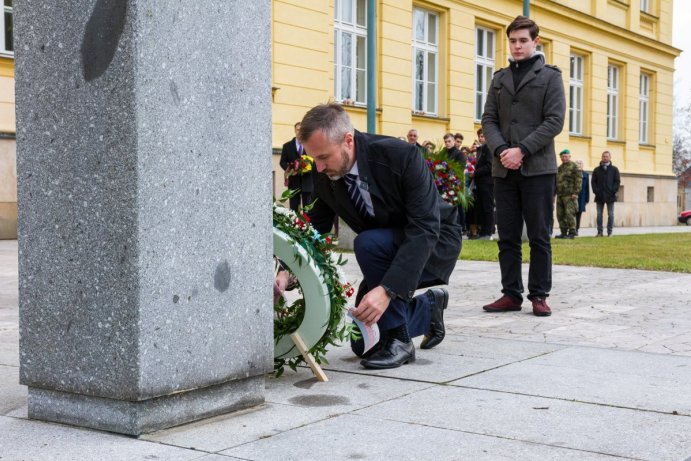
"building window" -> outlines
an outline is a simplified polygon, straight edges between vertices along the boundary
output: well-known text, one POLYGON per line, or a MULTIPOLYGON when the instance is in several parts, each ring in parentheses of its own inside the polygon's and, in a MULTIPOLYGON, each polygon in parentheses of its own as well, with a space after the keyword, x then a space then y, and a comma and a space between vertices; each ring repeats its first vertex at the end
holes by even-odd
POLYGON ((572 54, 570 58, 569 101, 569 130, 570 134, 579 135, 583 135, 583 102, 584 80, 584 60, 583 56, 572 54))
POLYGON ((413 12, 413 87, 413 112, 436 115, 438 111, 438 74, 439 16, 432 12, 414 7, 413 12))
POLYGON ((610 65, 608 67, 607 92, 607 138, 613 140, 618 139, 619 103, 619 78, 620 70, 618 66, 610 65))
POLYGON ((486 100, 486 96, 491 82, 495 67, 495 32, 491 30, 480 27, 476 27, 476 61, 475 92, 475 120, 480 121, 483 113, 486 100))
POLYGON ((650 13, 650 1, 648 0, 641 0, 640 4, 640 8, 641 12, 648 13, 650 13))
POLYGON ((648 186, 647 189, 647 202, 649 203, 653 203, 654 201, 654 187, 648 186))
POLYGON ((2 42, 0 48, 0 52, 11 54, 14 52, 13 33, 13 4, 12 0, 4 0, 3 23, 3 34, 1 34, 0 39, 2 42))
POLYGON ((336 0, 335 5, 334 70, 335 96, 338 101, 350 103, 366 104, 367 100, 366 75, 367 69, 367 0, 336 0))
POLYGON ((650 76, 645 74, 641 74, 640 77, 639 110, 639 143, 644 144, 649 144, 649 111, 650 89, 650 76))

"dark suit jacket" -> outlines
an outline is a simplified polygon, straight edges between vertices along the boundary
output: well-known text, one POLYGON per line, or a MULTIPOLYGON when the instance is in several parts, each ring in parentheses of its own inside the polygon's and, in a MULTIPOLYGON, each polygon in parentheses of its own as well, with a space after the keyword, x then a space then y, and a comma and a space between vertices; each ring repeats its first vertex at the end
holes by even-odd
POLYGON ((493 185, 492 174, 492 155, 486 143, 480 146, 476 151, 476 161, 474 177, 474 182, 477 187, 486 187, 491 188, 493 185))
MULTIPOLYGON (((284 171, 287 169, 289 163, 297 160, 301 157, 296 146, 296 137, 285 143, 282 148, 279 164, 284 171)), ((304 193, 309 193, 313 192, 313 182, 311 173, 307 173, 291 176, 288 180, 288 189, 300 189, 304 193)))
POLYGON ((311 222, 320 233, 331 231, 334 216, 338 215, 357 233, 374 228, 392 228, 401 230, 397 239, 398 251, 381 283, 404 299, 411 299, 424 269, 443 283, 447 283, 459 255, 461 246, 461 230, 457 222, 456 209, 441 199, 426 163, 416 147, 395 138, 354 132, 357 163, 360 180, 365 183, 371 196, 375 216, 366 220, 360 216, 349 198, 344 180, 331 181, 324 173, 316 175, 315 191, 317 200, 310 214, 311 222))
POLYGON ((618 168, 611 164, 606 170, 603 166, 601 161, 601 164, 593 170, 591 181, 592 190, 595 196, 594 202, 599 203, 611 203, 617 201, 617 195, 620 185, 620 174, 618 168))

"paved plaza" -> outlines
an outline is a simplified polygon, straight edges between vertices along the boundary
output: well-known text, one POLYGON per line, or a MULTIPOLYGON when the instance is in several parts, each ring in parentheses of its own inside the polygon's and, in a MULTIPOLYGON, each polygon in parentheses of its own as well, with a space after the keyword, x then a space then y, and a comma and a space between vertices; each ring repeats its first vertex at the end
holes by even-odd
MULTIPOLYGON (((550 301, 554 314, 550 317, 534 317, 529 309, 509 314, 485 314, 480 306, 499 296, 499 271, 496 262, 459 262, 451 279, 449 308, 446 312, 447 338, 439 347, 429 351, 417 349, 417 362, 392 370, 364 370, 346 346, 329 352, 328 383, 317 382, 307 368, 267 380, 266 403, 258 408, 209 419, 136 438, 27 419, 26 388, 18 383, 17 241, 0 241, 0 460, 211 460, 423 460, 691 460, 691 274, 562 266, 554 266, 554 288, 550 301)), ((353 260, 345 268, 350 281, 362 278, 353 260)), ((691 228, 679 226, 668 229, 687 233, 691 228)), ((615 229, 618 234, 640 232, 636 230, 615 229)))

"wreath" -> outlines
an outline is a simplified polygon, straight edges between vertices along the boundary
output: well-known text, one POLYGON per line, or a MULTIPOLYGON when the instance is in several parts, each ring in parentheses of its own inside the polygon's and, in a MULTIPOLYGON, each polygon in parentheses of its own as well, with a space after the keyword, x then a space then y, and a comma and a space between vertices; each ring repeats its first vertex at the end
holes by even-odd
MULTIPOLYGON (((278 265, 283 269, 291 264, 301 266, 305 261, 317 267, 322 284, 326 289, 328 301, 328 313, 324 333, 309 350, 318 364, 328 363, 325 355, 329 345, 338 345, 356 333, 352 324, 344 320, 349 304, 349 300, 353 295, 355 290, 351 284, 347 282, 341 268, 346 262, 340 253, 337 257, 333 250, 337 247, 335 239, 331 234, 322 235, 311 225, 309 217, 303 213, 297 213, 274 202, 273 207, 273 220, 274 232, 278 231, 292 245, 294 261, 278 261, 278 265)), ((300 327, 305 317, 306 307, 303 289, 298 278, 297 284, 290 298, 294 298, 292 302, 287 300, 285 296, 279 296, 274 304, 274 340, 276 345, 300 327)), ((282 376, 286 366, 295 371, 300 364, 306 362, 300 353, 287 354, 275 355, 274 366, 276 377, 282 376)), ((281 203, 297 192, 288 190, 281 198, 281 203)))

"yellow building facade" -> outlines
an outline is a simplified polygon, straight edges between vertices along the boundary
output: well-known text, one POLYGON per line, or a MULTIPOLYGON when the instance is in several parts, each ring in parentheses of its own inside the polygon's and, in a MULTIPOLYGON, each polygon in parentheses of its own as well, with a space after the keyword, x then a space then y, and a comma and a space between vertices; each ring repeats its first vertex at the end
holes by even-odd
MULTIPOLYGON (((375 1, 376 64, 375 73, 376 132, 402 138, 410 128, 417 128, 421 140, 440 142, 445 132, 462 132, 468 145, 474 141, 491 72, 505 66, 509 55, 505 32, 507 24, 523 10, 522 0, 327 0, 273 0, 273 64, 272 68, 273 100, 274 191, 278 196, 283 188, 282 172, 277 161, 281 145, 293 137, 293 126, 311 106, 328 101, 344 101, 357 129, 366 130, 368 88, 366 59, 368 1, 375 1)), ((672 47, 672 0, 531 0, 530 15, 541 27, 542 47, 548 62, 562 68, 568 108, 565 129, 556 139, 557 151, 569 147, 575 159, 583 159, 588 172, 596 166, 603 150, 609 150, 622 175, 622 188, 616 214, 616 226, 670 225, 676 222, 677 185, 672 172, 672 92, 674 59, 680 51, 672 47)), ((0 34, 0 238, 16 238, 17 218, 13 47, 12 42, 12 1, 5 1, 0 34)), ((594 225, 595 206, 591 203, 583 219, 583 226, 594 225)))
MULTIPOLYGON (((446 132, 462 132, 467 146, 473 143, 484 103, 484 95, 492 72, 506 66, 509 53, 505 30, 513 18, 524 11, 522 0, 455 1, 451 0, 333 0, 325 2, 290 0, 273 0, 273 143, 275 155, 282 144, 293 137, 293 126, 311 106, 328 101, 344 101, 357 129, 366 131, 367 102, 365 45, 367 28, 367 1, 376 1, 376 132, 402 138, 411 127, 419 131, 419 140, 430 140, 438 144, 446 132)), ((672 112, 674 59, 680 51, 672 47, 672 0, 534 0, 530 2, 530 16, 540 25, 543 51, 548 62, 561 68, 567 97, 567 116, 564 130, 556 139, 557 152, 569 147, 573 159, 582 159, 588 172, 598 165, 602 151, 608 150, 623 175, 615 226, 671 225, 675 223, 677 186, 672 170, 672 112)), ((274 154, 275 193, 282 190, 282 172, 274 154)), ((581 225, 595 225, 595 206, 591 203, 581 225)))

